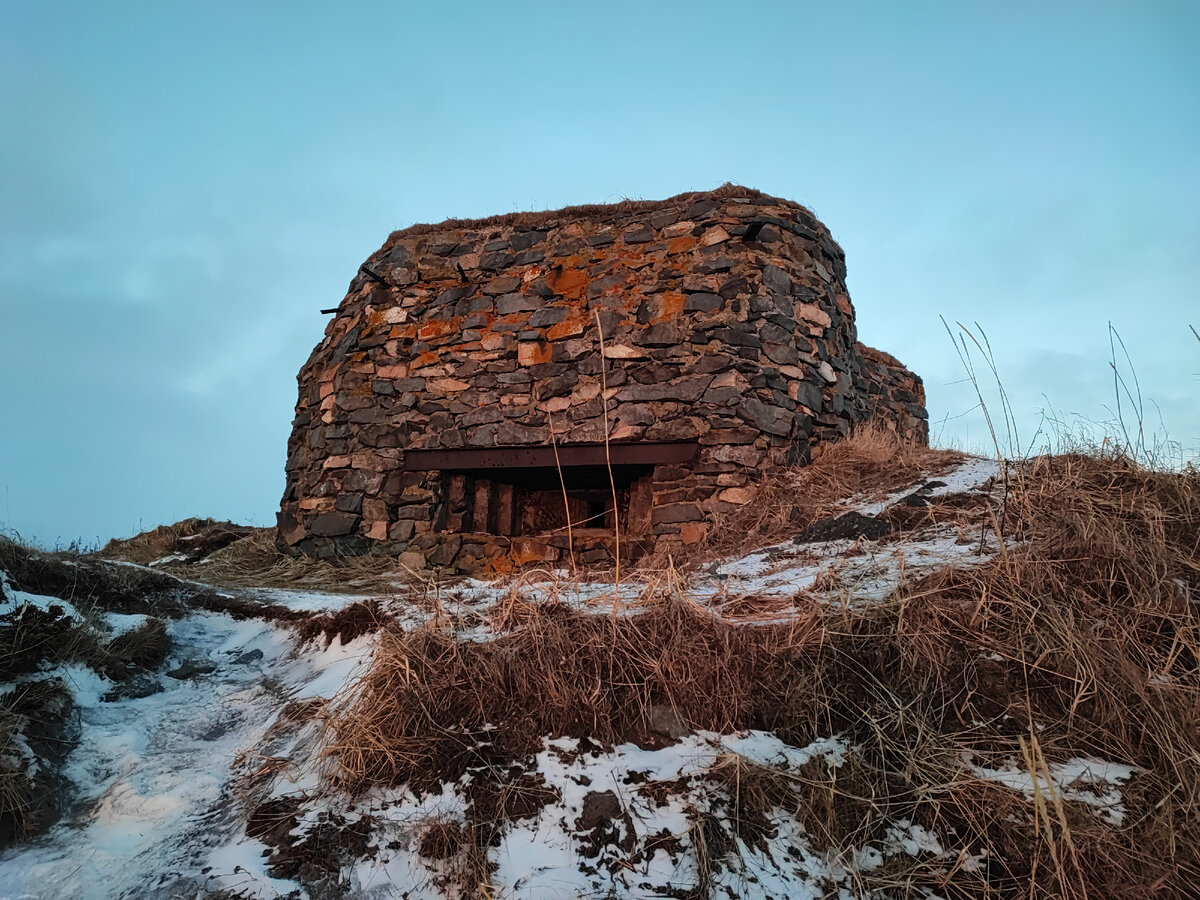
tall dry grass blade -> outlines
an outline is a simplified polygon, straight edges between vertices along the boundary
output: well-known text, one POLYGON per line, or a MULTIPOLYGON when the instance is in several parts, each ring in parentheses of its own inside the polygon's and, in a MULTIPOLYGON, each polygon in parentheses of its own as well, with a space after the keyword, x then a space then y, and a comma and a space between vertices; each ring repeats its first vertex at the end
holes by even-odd
POLYGON ((606 361, 602 325, 597 308, 595 316, 600 352, 600 367, 603 407, 604 440, 606 467, 609 479, 613 506, 615 571, 614 576, 614 595, 613 608, 615 617, 620 601, 620 535, 619 506, 610 453, 610 427, 608 409, 608 393, 606 375, 606 361))
POLYGON ((559 456, 556 437, 552 415, 548 413, 548 421, 552 446, 564 504, 564 514, 566 521, 569 557, 571 564, 571 570, 573 575, 577 573, 577 569, 574 551, 573 538, 573 527, 569 499, 563 471, 559 456))

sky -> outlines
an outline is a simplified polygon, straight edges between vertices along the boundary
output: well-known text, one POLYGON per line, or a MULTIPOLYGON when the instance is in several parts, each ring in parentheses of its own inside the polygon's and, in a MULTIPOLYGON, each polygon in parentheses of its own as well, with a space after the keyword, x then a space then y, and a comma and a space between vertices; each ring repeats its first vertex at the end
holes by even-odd
POLYGON ((861 340, 892 353, 924 377, 935 444, 996 452, 953 335, 963 339, 1005 452, 1062 446, 1062 431, 1099 438, 1144 429, 1146 445, 1177 465, 1200 454, 1200 308, 1200 4, 1140 2, 603 2, 89 2, 0 0, 0 529, 48 546, 97 543, 193 515, 272 525, 281 493, 297 375, 360 263, 396 228, 419 222, 632 198, 655 199, 733 181, 807 204, 844 246, 861 340), (1018 436, 1007 438, 996 378, 958 322, 989 345, 1018 436), (1117 422, 1113 345, 1125 394, 1117 422))

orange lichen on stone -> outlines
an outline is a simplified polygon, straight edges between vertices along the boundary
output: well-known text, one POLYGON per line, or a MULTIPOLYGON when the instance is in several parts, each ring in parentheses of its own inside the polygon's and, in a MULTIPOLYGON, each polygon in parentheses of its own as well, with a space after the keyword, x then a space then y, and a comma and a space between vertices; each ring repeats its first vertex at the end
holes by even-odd
POLYGON ((671 240, 668 246, 667 252, 671 255, 677 254, 689 251, 693 249, 697 246, 698 242, 696 238, 689 235, 685 235, 671 240))
POLYGON ((417 326, 412 324, 394 326, 388 334, 389 339, 403 339, 410 340, 416 337, 417 333, 417 326))
POLYGON ((668 291, 662 294, 659 300, 659 312, 651 321, 656 323, 676 318, 682 314, 686 301, 686 297, 682 292, 668 291))
POLYGON ((418 337, 422 340, 429 340, 459 333, 461 329, 461 321, 455 317, 451 319, 427 321, 421 325, 417 333, 418 337))
POLYGON ((551 341, 583 334, 587 328, 590 320, 585 316, 571 316, 552 326, 547 331, 546 336, 551 341))
POLYGON ((589 279, 588 273, 584 270, 577 268, 567 268, 566 265, 579 262, 577 257, 571 257, 561 269, 552 269, 547 276, 547 284, 554 292, 567 298, 577 300, 582 298, 589 279))
POLYGON ((390 308, 376 309, 372 310, 367 317, 367 326, 373 328, 381 325, 390 324, 400 324, 407 321, 408 315, 406 311, 398 307, 388 307, 390 308))
POLYGON ((523 366, 532 366, 547 363, 551 360, 552 352, 551 345, 545 341, 524 341, 518 344, 518 363, 523 366))

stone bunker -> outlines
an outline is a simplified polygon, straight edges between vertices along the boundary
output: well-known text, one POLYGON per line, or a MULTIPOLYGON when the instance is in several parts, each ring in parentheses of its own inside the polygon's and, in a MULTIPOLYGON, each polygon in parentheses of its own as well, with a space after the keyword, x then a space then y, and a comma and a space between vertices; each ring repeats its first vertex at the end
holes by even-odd
POLYGON ((873 418, 917 441, 928 439, 922 382, 892 357, 858 343, 842 250, 812 213, 795 203, 730 185, 656 202, 638 201, 420 225, 395 232, 361 267, 301 373, 278 526, 279 542, 291 552, 321 555, 373 553, 401 554, 405 563, 465 572, 502 571, 524 564, 611 563, 619 539, 622 562, 662 542, 692 544, 702 540, 713 516, 754 501, 756 482, 771 469, 805 463, 814 444, 847 436, 855 425, 873 418))

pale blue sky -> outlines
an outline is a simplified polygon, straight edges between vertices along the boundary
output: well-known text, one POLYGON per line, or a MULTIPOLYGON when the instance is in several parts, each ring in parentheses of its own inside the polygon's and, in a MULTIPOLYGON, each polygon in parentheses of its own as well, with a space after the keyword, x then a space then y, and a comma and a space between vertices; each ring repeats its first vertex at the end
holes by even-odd
POLYGON ((394 228, 421 221, 639 197, 652 199, 735 181, 808 204, 844 246, 861 337, 924 375, 937 440, 983 449, 990 442, 940 317, 983 325, 1027 443, 1049 402, 1062 418, 1108 419, 1113 402, 1108 322, 1124 337, 1147 399, 1147 423, 1195 454, 1200 446, 1200 344, 1186 326, 1200 324, 1200 4, 1185 2, 572 3, 0 2, 0 525, 44 542, 105 539, 195 514, 270 524, 279 498, 297 374, 359 264, 394 228))

